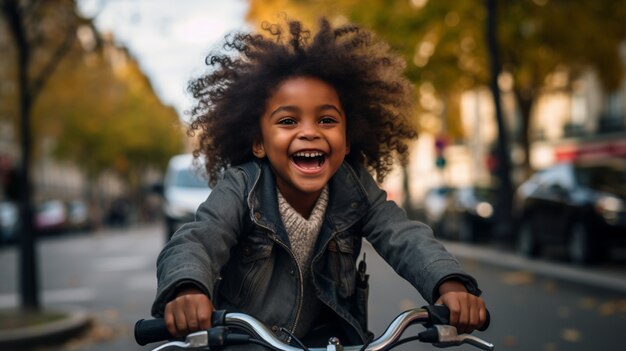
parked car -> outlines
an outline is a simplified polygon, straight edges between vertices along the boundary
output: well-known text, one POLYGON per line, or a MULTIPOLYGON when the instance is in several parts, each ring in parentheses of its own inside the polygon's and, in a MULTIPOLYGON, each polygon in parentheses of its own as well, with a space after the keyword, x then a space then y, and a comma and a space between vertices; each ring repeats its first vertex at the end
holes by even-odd
POLYGON ((517 240, 518 252, 528 256, 537 256, 546 246, 559 246, 565 248, 571 261, 578 263, 589 263, 597 260, 605 255, 612 246, 617 245, 622 246, 626 245, 626 162, 620 160, 613 162, 586 164, 569 162, 555 165, 535 174, 516 191, 515 216, 519 222, 517 240))
POLYGON ((492 229, 495 219, 497 191, 494 187, 487 185, 474 185, 457 188, 449 193, 449 199, 442 215, 444 219, 441 223, 441 231, 440 236, 450 239, 465 242, 470 242, 485 241, 491 238, 492 229))
POLYGON ((68 218, 67 209, 63 201, 59 200, 49 200, 41 203, 36 207, 35 220, 34 226, 36 231, 41 234, 53 234, 62 232, 67 230, 68 218))
POLYGON ((199 169, 193 165, 193 156, 189 154, 176 155, 170 159, 164 179, 163 188, 163 208, 166 225, 166 236, 168 240, 179 227, 183 224, 194 220, 195 213, 199 205, 206 200, 212 190, 208 185, 208 178, 203 170, 199 169))
POLYGON ((454 189, 452 187, 444 186, 439 186, 429 189, 426 193, 423 200, 424 221, 431 227, 436 235, 441 237, 445 237, 444 224, 444 216, 446 209, 449 205, 450 201, 450 195, 454 189))
POLYGON ((18 206, 13 202, 8 201, 0 202, 0 244, 10 244, 16 241, 17 237, 19 214, 18 206))
POLYGON ((79 200, 72 200, 67 202, 66 206, 67 208, 67 219, 68 229, 75 231, 88 231, 92 229, 92 225, 88 206, 85 201, 79 200))

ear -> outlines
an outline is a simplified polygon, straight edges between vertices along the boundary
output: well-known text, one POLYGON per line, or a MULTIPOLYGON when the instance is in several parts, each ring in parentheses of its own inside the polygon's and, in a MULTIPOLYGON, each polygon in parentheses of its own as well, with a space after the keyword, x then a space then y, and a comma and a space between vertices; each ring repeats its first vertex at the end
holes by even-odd
POLYGON ((257 140, 253 142, 252 148, 252 152, 255 157, 260 158, 264 158, 266 155, 266 151, 265 153, 264 147, 261 141, 257 140))

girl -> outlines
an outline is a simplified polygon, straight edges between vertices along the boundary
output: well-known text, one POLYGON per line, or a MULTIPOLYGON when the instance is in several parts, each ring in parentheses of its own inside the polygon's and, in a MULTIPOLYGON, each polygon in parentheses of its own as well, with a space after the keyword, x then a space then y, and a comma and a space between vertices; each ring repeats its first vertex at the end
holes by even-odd
POLYGON ((190 91, 199 102, 192 112, 191 134, 198 133, 200 143, 194 153, 205 157, 207 171, 213 181, 225 170, 207 200, 198 208, 195 221, 181 227, 163 249, 158 259, 158 291, 152 310, 153 316, 164 317, 169 332, 178 336, 209 327, 212 308, 245 312, 264 322, 280 339, 302 338, 311 346, 323 346, 329 335, 341 335, 343 344, 362 344, 368 337, 365 310, 367 300, 357 281, 356 262, 363 238, 367 239, 381 256, 430 303, 443 303, 451 309, 451 323, 461 332, 470 332, 484 324, 486 309, 475 280, 461 270, 458 263, 434 237, 431 229, 422 223, 409 220, 403 210, 386 199, 386 193, 378 187, 370 172, 381 181, 391 168, 394 156, 406 161, 407 141, 417 136, 409 125, 411 86, 402 75, 403 61, 389 52, 388 47, 369 32, 351 24, 333 29, 327 20, 321 19, 319 32, 313 37, 296 21, 289 22, 287 34, 279 25, 264 25, 264 34, 237 34, 227 39, 224 52, 209 56, 207 62, 215 69, 190 84, 190 91))

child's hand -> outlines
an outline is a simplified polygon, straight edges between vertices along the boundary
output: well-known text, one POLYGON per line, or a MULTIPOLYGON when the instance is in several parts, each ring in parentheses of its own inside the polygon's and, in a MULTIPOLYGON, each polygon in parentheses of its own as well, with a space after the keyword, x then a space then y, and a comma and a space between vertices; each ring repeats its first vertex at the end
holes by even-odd
POLYGON ((196 288, 190 287, 179 292, 176 298, 171 301, 166 305, 164 313, 164 318, 167 329, 174 337, 181 337, 195 331, 207 329, 211 327, 211 317, 213 310, 213 306, 210 300, 206 295, 196 288))
POLYGON ((442 283, 439 289, 440 297, 435 304, 442 304, 448 307, 450 311, 450 325, 457 327, 458 333, 470 333, 474 330, 479 328, 486 322, 486 307, 484 301, 479 297, 468 293, 465 287, 461 282, 453 280, 449 280, 442 283))

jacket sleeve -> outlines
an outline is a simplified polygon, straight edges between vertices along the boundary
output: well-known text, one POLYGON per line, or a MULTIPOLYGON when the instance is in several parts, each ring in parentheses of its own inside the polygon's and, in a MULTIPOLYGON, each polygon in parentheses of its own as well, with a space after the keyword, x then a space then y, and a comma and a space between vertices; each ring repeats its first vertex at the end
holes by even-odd
POLYGON ((401 276, 413 285, 427 302, 434 303, 439 296, 438 289, 440 284, 447 279, 457 279, 462 281, 470 293, 479 295, 480 291, 477 286, 476 280, 462 270, 457 259, 447 251, 441 243, 435 239, 432 229, 424 223, 408 219, 406 212, 392 201, 388 201, 386 192, 381 189, 364 167, 354 167, 355 172, 367 196, 369 203, 369 208, 363 222, 362 230, 365 237, 386 262, 401 276))
POLYGON ((238 242, 238 236, 243 230, 247 210, 245 190, 245 175, 243 171, 236 169, 230 169, 225 172, 223 179, 219 181, 205 202, 200 205, 196 213, 195 221, 183 225, 172 237, 161 251, 157 259, 157 277, 158 283, 156 297, 152 307, 152 316, 162 317, 165 306, 173 297, 177 288, 182 284, 192 284, 210 296, 219 277, 221 269, 228 262, 230 255, 230 249, 238 242))

